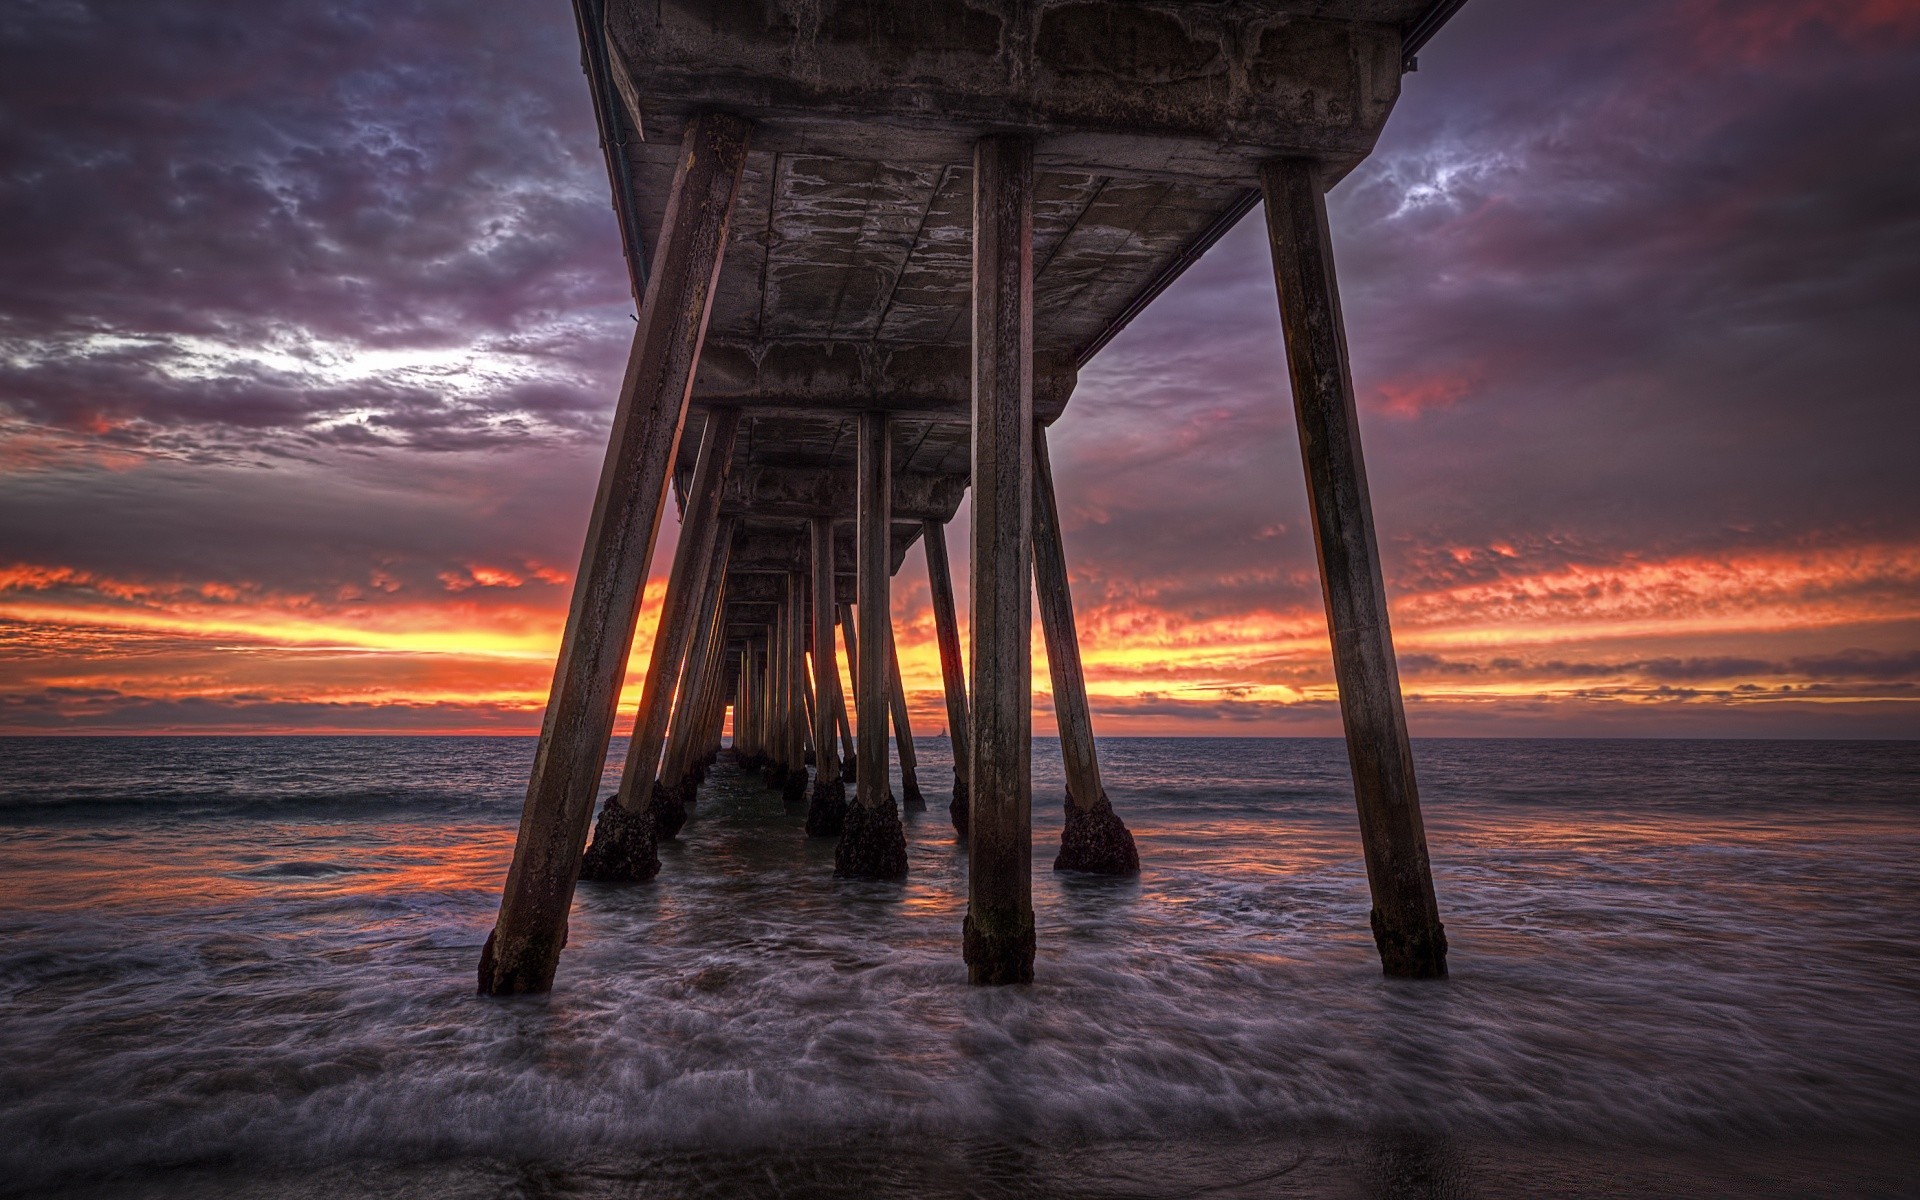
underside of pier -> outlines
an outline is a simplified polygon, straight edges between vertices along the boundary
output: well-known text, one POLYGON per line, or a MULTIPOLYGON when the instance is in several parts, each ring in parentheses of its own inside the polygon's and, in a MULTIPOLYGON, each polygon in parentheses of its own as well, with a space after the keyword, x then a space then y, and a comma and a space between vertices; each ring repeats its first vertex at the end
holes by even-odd
POLYGON ((1419 48, 1461 0, 924 0, 575 0, 639 321, 499 921, 480 964, 484 993, 542 992, 551 986, 577 877, 642 882, 659 869, 654 845, 679 832, 730 710, 735 754, 808 811, 808 833, 838 838, 837 874, 892 880, 908 871, 899 814, 921 802, 890 620, 888 581, 913 552, 927 555, 955 761, 954 825, 970 854, 970 905, 961 947, 976 983, 1031 979, 1030 606, 1037 589, 1068 776, 1067 833, 1056 868, 1129 874, 1140 858, 1100 779, 1045 437, 1073 398, 1079 369, 1264 196, 1382 958, 1391 975, 1443 975, 1446 951, 1427 864, 1356 427, 1322 194, 1370 153, 1419 48), (602 803, 596 793, 657 532, 668 503, 678 503, 680 533, 622 785, 602 803), (963 662, 943 528, 970 500, 971 647, 963 662))

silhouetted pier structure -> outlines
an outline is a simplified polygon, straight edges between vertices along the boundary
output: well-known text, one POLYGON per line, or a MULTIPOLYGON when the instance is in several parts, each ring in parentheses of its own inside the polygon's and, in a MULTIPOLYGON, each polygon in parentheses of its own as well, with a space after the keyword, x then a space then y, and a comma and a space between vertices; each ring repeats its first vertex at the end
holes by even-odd
POLYGON ((1030 599, 1037 584, 1067 774, 1067 821, 1056 869, 1136 872, 1134 841, 1102 788, 1044 439, 1087 361, 1263 196, 1382 964, 1392 976, 1444 975, 1445 942, 1432 888, 1360 449, 1323 194, 1372 149, 1415 52, 1461 0, 916 0, 576 0, 576 9, 639 316, 500 914, 479 966, 483 993, 541 992, 551 988, 577 877, 641 883, 658 872, 657 839, 676 836, 731 707, 736 752, 808 811, 807 834, 837 837, 836 875, 897 880, 908 870, 899 808, 920 802, 890 620, 889 581, 918 542, 927 556, 956 765, 953 822, 969 849, 969 903, 961 949, 975 983, 1031 980, 1030 599), (597 793, 656 536, 671 491, 683 519, 622 782, 594 819, 597 793), (971 677, 964 680, 943 527, 971 499, 971 677), (896 731, 906 795, 890 794, 888 730, 896 731), (840 644, 855 694, 841 693, 840 644))

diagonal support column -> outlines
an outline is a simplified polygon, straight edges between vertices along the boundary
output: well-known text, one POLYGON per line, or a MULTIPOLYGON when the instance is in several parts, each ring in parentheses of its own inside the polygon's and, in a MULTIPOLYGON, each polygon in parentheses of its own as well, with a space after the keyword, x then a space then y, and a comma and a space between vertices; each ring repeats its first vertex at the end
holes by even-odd
POLYGON ((963 952, 973 984, 1006 984, 1032 981, 1035 944, 1031 891, 1031 780, 1030 547, 1033 318, 1032 207, 1032 146, 1022 138, 992 135, 977 142, 974 155, 972 307, 972 703, 969 907, 963 929, 963 952))
POLYGON ((849 806, 835 857, 836 876, 896 880, 907 874, 904 831, 889 791, 888 724, 891 537, 891 433, 885 412, 862 412, 857 423, 857 526, 856 543, 858 622, 856 687, 859 770, 855 802, 849 806))
POLYGON ((708 113, 689 122, 683 140, 597 492, 515 848, 496 924, 481 953, 477 982, 483 995, 548 992, 566 939, 567 922, 657 530, 745 161, 750 126, 735 116, 708 113))
POLYGON ((1032 527, 1034 583, 1047 651, 1067 784, 1062 844, 1053 869, 1112 875, 1137 875, 1140 863, 1132 834, 1114 811, 1102 783, 1072 605, 1068 575, 1044 426, 1036 421, 1033 431, 1033 504, 1032 527))
POLYGON ((917 761, 897 652, 897 646, 889 619, 887 631, 890 682, 889 701, 896 749, 900 760, 903 786, 900 803, 904 812, 924 812, 927 806, 917 780, 917 761))
POLYGON ((677 693, 667 748, 659 779, 660 788, 678 796, 683 810, 694 802, 701 772, 695 767, 705 748, 696 742, 712 689, 725 686, 716 676, 725 659, 724 635, 725 577, 735 523, 734 517, 721 517, 711 546, 695 643, 688 648, 687 661, 699 667, 677 693))
MULTIPOLYGON (((855 693, 850 698, 856 705, 854 718, 857 726, 858 691, 860 687, 859 666, 860 658, 858 650, 859 640, 852 604, 840 604, 837 609, 847 657, 849 676, 855 693)), ((861 759, 858 740, 856 735, 853 754, 850 758, 845 777, 847 782, 857 784, 859 763, 861 759)))
POLYGON ((857 777, 856 763, 857 754, 848 717, 844 691, 841 687, 836 666, 833 681, 833 696, 834 718, 838 728, 841 747, 842 783, 853 782, 857 777))
POLYGON ((964 839, 968 832, 968 782, 970 726, 965 676, 944 528, 940 521, 923 521, 923 537, 942 673, 954 775, 950 817, 957 832, 964 839))
POLYGON ((808 836, 838 836, 843 829, 846 805, 835 726, 840 709, 840 689, 835 647, 835 567, 834 526, 831 517, 814 517, 810 523, 812 583, 812 629, 815 706, 814 732, 816 771, 806 821, 808 836))
POLYGON ((1372 925, 1386 975, 1431 979, 1446 975, 1446 941, 1438 913, 1388 619, 1388 610, 1366 479, 1320 171, 1312 160, 1289 158, 1263 164, 1260 175, 1330 636, 1373 906, 1372 925))
POLYGON ((604 882, 644 882, 658 874, 657 839, 675 837, 685 822, 685 805, 676 791, 661 787, 656 778, 677 690, 686 690, 687 652, 700 617, 717 533, 721 489, 730 466, 740 413, 736 407, 709 411, 655 634, 619 788, 603 808, 581 870, 581 878, 604 882))

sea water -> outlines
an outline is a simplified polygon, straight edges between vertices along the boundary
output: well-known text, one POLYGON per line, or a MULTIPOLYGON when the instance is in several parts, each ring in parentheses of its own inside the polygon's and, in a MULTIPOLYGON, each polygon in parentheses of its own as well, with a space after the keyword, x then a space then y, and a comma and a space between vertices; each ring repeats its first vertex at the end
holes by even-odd
POLYGON ((967 864, 948 819, 948 743, 922 741, 920 774, 931 808, 906 818, 911 874, 903 886, 835 881, 831 841, 805 837, 803 814, 723 759, 651 885, 581 885, 553 995, 504 1001, 475 995, 476 959, 495 914, 533 749, 531 738, 40 738, 0 740, 0 1191, 70 1195, 1039 1196, 1920 1194, 1920 743, 1419 740, 1415 750, 1452 976, 1436 983, 1384 980, 1369 936, 1367 891, 1343 745, 1325 740, 1113 739, 1100 743, 1108 794, 1137 837, 1143 870, 1133 881, 1055 875, 1062 789, 1057 742, 1036 742, 1034 858, 1038 958, 1032 987, 969 988, 959 953, 967 864))

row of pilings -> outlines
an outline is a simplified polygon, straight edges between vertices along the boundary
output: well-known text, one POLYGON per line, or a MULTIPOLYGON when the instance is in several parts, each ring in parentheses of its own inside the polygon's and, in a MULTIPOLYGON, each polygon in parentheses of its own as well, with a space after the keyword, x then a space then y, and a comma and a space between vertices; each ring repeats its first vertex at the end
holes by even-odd
MULTIPOLYGON (((832 520, 811 524, 812 572, 788 572, 776 619, 740 638, 728 620, 732 532, 719 501, 740 413, 709 408, 621 785, 592 820, 621 686, 753 128, 745 119, 711 111, 688 120, 638 322, 498 920, 482 952, 478 982, 487 995, 544 992, 551 987, 578 878, 641 883, 658 872, 658 839, 675 836, 729 707, 745 751, 816 824, 805 759, 811 742, 817 766, 839 759, 829 727, 847 716, 832 653, 806 653, 831 647, 835 614, 845 636, 853 684, 852 797, 838 807, 839 773, 813 778, 820 837, 837 833, 836 875, 899 880, 908 868, 898 800, 889 793, 888 725, 907 731, 890 620, 892 441, 884 408, 856 413, 855 605, 850 616, 835 594, 832 520)), ((1035 946, 1031 888, 1031 606, 1038 593, 1067 768, 1067 827, 1057 866, 1137 869, 1137 855, 1100 782, 1043 429, 1034 421, 1033 142, 1023 135, 991 134, 975 142, 972 164, 970 686, 961 688, 950 590, 936 585, 935 611, 957 759, 966 763, 956 807, 969 851, 968 908, 960 939, 971 982, 994 985, 1032 980, 1035 946)), ((1370 888, 1374 934, 1387 974, 1444 976, 1446 946, 1434 896, 1395 665, 1329 243, 1320 163, 1283 157, 1260 168, 1286 347, 1370 888)), ((929 576, 946 580, 945 547, 926 529, 929 576)))

